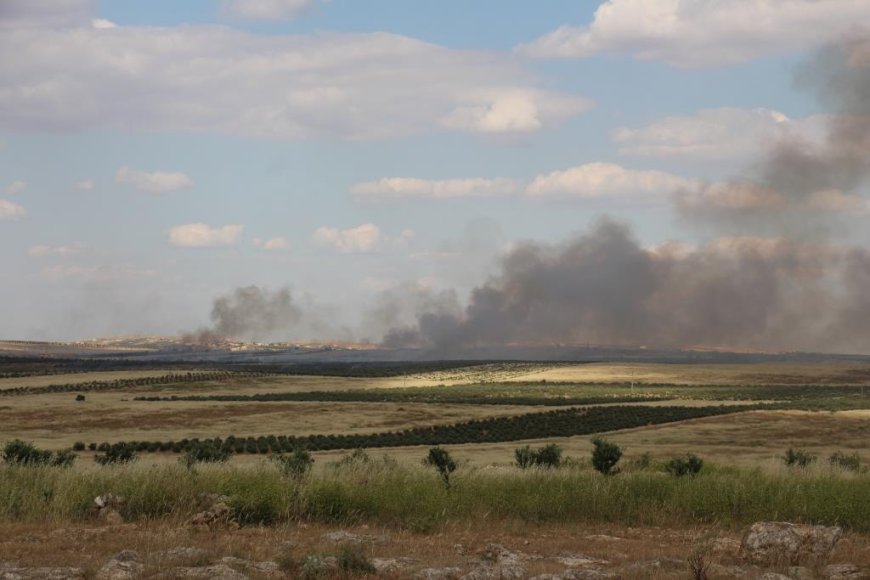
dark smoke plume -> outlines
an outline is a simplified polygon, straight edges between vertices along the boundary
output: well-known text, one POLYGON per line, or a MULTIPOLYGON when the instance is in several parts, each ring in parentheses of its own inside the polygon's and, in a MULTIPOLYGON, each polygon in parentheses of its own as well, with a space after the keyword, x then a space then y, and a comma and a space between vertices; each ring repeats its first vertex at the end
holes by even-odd
POLYGON ((760 163, 727 182, 710 184, 697 191, 681 191, 676 197, 677 210, 689 221, 715 225, 742 232, 777 234, 806 239, 822 239, 838 228, 844 216, 868 213, 867 200, 860 194, 870 181, 870 49, 870 39, 857 38, 824 49, 801 68, 797 78, 797 85, 814 93, 834 111, 828 118, 826 140, 822 143, 813 143, 793 134, 773 143, 760 163))
POLYGON ((264 340, 284 334, 295 325, 299 324, 302 318, 302 311, 295 303, 289 289, 285 288, 274 292, 255 286, 249 286, 234 289, 230 294, 216 298, 211 311, 212 328, 198 333, 201 340, 226 339, 264 340))
POLYGON ((503 258, 499 274, 474 290, 463 312, 433 309, 420 313, 416 325, 389 332, 384 343, 418 345, 439 349, 512 344, 584 344, 672 346, 706 346, 776 350, 870 351, 870 252, 862 248, 848 248, 829 242, 832 228, 842 216, 868 214, 868 201, 862 194, 870 178, 870 41, 861 38, 825 50, 802 70, 799 80, 838 111, 831 116, 825 144, 812 144, 793 137, 774 144, 760 164, 727 183, 713 183, 697 191, 679 193, 674 199, 679 213, 692 222, 713 225, 728 236, 695 248, 673 245, 651 249, 640 247, 627 226, 604 219, 588 233, 558 245, 523 243, 503 258))

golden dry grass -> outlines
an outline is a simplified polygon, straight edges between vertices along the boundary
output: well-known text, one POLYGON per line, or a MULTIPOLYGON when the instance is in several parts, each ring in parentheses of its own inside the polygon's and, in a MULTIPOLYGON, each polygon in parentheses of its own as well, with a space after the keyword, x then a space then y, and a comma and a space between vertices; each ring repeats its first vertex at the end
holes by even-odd
POLYGON ((536 373, 531 377, 513 376, 505 381, 542 380, 552 381, 603 382, 669 383, 695 385, 749 384, 870 384, 870 365, 851 363, 769 363, 747 364, 671 364, 649 363, 604 363, 556 366, 536 373))

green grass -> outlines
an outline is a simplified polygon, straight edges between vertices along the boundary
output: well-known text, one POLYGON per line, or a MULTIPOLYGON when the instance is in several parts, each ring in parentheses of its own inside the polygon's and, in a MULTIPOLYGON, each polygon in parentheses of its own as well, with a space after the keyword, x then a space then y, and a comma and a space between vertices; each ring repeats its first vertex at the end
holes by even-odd
POLYGON ((273 466, 209 466, 190 472, 177 465, 70 469, 0 466, 0 521, 51 521, 88 520, 94 497, 109 492, 122 495, 128 500, 121 513, 126 519, 183 518, 195 512, 199 493, 218 493, 230 496, 236 515, 243 524, 270 524, 289 521, 310 521, 346 524, 367 523, 425 530, 452 523, 521 521, 538 523, 605 522, 632 526, 712 523, 733 527, 761 520, 782 520, 842 526, 860 532, 870 532, 870 476, 844 473, 838 470, 771 473, 706 466, 699 476, 676 479, 656 471, 635 471, 605 478, 585 466, 554 470, 474 469, 464 465, 454 474, 452 487, 448 492, 434 471, 421 466, 401 467, 392 462, 375 461, 360 466, 322 468, 314 475, 298 483, 286 478, 273 466))

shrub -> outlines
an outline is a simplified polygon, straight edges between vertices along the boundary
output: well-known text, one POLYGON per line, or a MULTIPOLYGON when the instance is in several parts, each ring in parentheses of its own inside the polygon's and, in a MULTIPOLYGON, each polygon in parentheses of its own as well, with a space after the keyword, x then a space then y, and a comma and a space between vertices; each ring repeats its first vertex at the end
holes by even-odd
POLYGON ((371 458, 365 450, 361 448, 357 448, 350 453, 342 457, 336 464, 343 467, 367 465, 371 463, 371 458))
POLYGON ((202 442, 190 445, 185 454, 180 460, 183 465, 191 470, 197 463, 222 463, 228 461, 230 454, 228 450, 224 449, 212 442, 202 442))
POLYGON ((81 394, 77 394, 75 398, 76 401, 78 402, 82 402, 86 400, 86 399, 85 395, 81 394))
MULTIPOLYGON (((138 457, 135 449, 130 443, 117 443, 115 444, 107 445, 103 449, 103 455, 95 455, 94 459, 97 464, 104 465, 133 462, 138 457)), ((99 446, 103 447, 104 443, 99 446)))
POLYGON ((557 444, 548 444, 538 450, 535 459, 536 465, 543 467, 559 467, 561 460, 562 450, 557 444))
POLYGON ((557 444, 549 444, 538 449, 533 449, 527 445, 523 447, 515 449, 515 457, 516 465, 522 469, 525 469, 533 466, 542 467, 560 467, 562 460, 562 450, 557 444))
POLYGON ((644 452, 634 460, 630 462, 630 468, 637 470, 645 470, 650 469, 653 465, 653 460, 651 454, 648 452, 644 452))
POLYGON ((84 442, 78 441, 73 444, 72 449, 75 451, 83 451, 85 450, 85 446, 84 442))
POLYGON ((428 455, 423 462, 424 464, 435 468, 439 473, 447 489, 450 489, 450 475, 457 469, 457 465, 447 450, 439 446, 429 449, 428 455))
POLYGON ((848 455, 842 452, 838 451, 829 456, 829 461, 830 465, 851 471, 859 472, 861 465, 861 461, 859 455, 855 453, 848 455))
POLYGON ((370 574, 376 571, 374 566, 365 555, 361 546, 344 546, 338 556, 337 561, 339 569, 350 574, 370 574))
POLYGON ((3 458, 6 463, 22 465, 44 465, 49 464, 52 455, 51 451, 38 449, 33 444, 25 442, 19 439, 15 439, 6 443, 3 450, 3 458))
POLYGON ((621 458, 622 454, 621 448, 617 445, 604 439, 596 438, 592 440, 594 447, 592 454, 592 463, 594 468, 602 474, 607 475, 618 473, 618 469, 614 468, 621 458))
POLYGON ((816 456, 802 449, 797 449, 789 448, 782 458, 783 462, 790 467, 796 466, 799 467, 807 467, 816 460, 816 456))
POLYGON ((516 448, 514 453, 516 465, 522 469, 527 469, 535 464, 536 452, 532 450, 530 446, 527 445, 523 447, 516 448))
POLYGON ((296 448, 289 454, 285 455, 281 454, 273 455, 271 459, 276 463, 283 474, 294 479, 303 479, 310 471, 314 460, 308 450, 301 448, 296 448))
POLYGON ((78 456, 70 449, 56 451, 53 458, 51 461, 51 465, 59 467, 71 467, 78 456))
POLYGON ((93 442, 92 442, 88 444, 88 450, 93 451, 97 450, 97 444, 93 442))
POLYGON ((665 465, 666 471, 675 477, 692 476, 697 475, 701 470, 703 466, 703 460, 693 454, 689 453, 683 457, 673 458, 665 465))

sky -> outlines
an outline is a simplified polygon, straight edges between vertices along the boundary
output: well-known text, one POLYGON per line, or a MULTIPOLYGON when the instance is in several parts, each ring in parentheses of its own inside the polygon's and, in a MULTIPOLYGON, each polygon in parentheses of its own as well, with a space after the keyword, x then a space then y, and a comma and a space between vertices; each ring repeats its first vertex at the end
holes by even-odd
POLYGON ((273 293, 287 288, 305 320, 277 338, 380 339, 386 329, 372 318, 372 308, 402 310, 386 318, 405 325, 419 313, 421 297, 449 295, 463 309, 475 289, 504 274, 502 258, 528 243, 559 245, 597 227, 603 217, 625 225, 640 248, 705 247, 727 240, 791 240, 868 247, 866 184, 815 191, 800 211, 837 214, 836 225, 798 233, 710 219, 698 203, 757 205, 759 192, 719 198, 713 185, 753 175, 773 143, 786 139, 821 145, 837 105, 806 86, 807 63, 825 47, 861 33, 855 23, 870 22, 870 4, 864 0, 548 0, 544 2, 501 0, 410 2, 406 0, 0 0, 0 339, 61 340, 102 336, 176 334, 210 326, 215 299, 252 285, 273 293))

